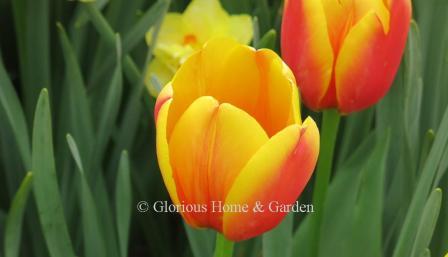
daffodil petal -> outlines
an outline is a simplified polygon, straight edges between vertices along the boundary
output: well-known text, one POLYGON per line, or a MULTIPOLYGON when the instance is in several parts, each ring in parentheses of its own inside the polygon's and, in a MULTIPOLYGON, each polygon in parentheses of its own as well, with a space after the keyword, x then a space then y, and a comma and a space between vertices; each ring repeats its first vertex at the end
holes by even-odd
MULTIPOLYGON (((227 192, 238 173, 251 157, 268 139, 267 135, 255 119, 243 111, 229 104, 220 104, 213 98, 209 96, 204 96, 199 98, 190 105, 176 124, 169 142, 170 158, 180 201, 186 204, 199 205, 205 205, 209 207, 210 201, 223 201, 227 192)), ((222 220, 219 215, 206 213, 183 213, 187 220, 196 226, 211 226, 218 230, 222 230, 222 220)))
POLYGON ((193 0, 188 6, 183 14, 183 18, 185 23, 188 28, 189 33, 196 36, 198 41, 201 45, 209 39, 213 37, 218 36, 226 35, 228 31, 228 22, 229 16, 226 12, 222 7, 219 0, 193 0))
MULTIPOLYGON (((157 44, 183 44, 183 38, 185 27, 182 14, 178 13, 167 13, 165 16, 160 29, 157 40, 157 44)), ((152 29, 146 33, 146 41, 149 46, 151 44, 152 40, 153 29, 152 29)))
POLYGON ((311 176, 316 163, 319 150, 319 133, 316 124, 310 117, 304 123, 302 127, 296 124, 285 128, 273 137, 257 151, 240 173, 236 179, 226 198, 225 204, 229 206, 236 206, 249 205, 248 212, 228 212, 224 213, 223 229, 224 235, 231 240, 239 241, 252 237, 275 227, 287 213, 276 213, 267 209, 270 203, 276 201, 281 204, 293 204, 306 185, 311 176), (259 201, 263 207, 263 211, 258 212, 253 209, 259 201))
POLYGON ((251 38, 252 40, 253 34, 253 29, 252 18, 248 15, 231 15, 229 20, 230 32, 229 32, 231 36, 235 38, 239 43, 246 44, 250 43, 251 38))
POLYGON ((158 88, 158 85, 154 85, 151 80, 151 77, 154 76, 157 78, 163 88, 168 82, 169 82, 174 74, 166 65, 157 58, 154 58, 148 66, 148 71, 146 72, 145 79, 145 86, 146 84, 148 90, 153 97, 157 97, 161 89, 162 88, 158 88))

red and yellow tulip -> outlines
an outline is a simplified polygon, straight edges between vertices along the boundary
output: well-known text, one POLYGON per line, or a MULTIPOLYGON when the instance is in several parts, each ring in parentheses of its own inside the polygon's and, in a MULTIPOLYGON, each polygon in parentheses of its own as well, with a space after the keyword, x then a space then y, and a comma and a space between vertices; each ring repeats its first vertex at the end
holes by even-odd
POLYGON ((329 108, 338 108, 341 113, 348 113, 361 110, 374 104, 386 94, 392 83, 399 66, 404 49, 411 18, 411 0, 286 0, 282 25, 282 37, 281 42, 283 58, 293 71, 296 77, 304 103, 312 109, 317 110, 329 108))
POLYGON ((155 108, 157 152, 159 164, 165 183, 174 205, 207 205, 207 212, 181 212, 186 222, 195 227, 209 227, 221 232, 229 239, 236 241, 251 238, 275 227, 286 214, 267 210, 260 212, 252 211, 258 201, 264 206, 273 201, 287 205, 294 203, 312 175, 319 151, 319 132, 314 121, 309 117, 302 123, 300 117, 298 94, 295 81, 291 71, 274 51, 263 49, 259 51, 228 38, 210 40, 203 48, 188 58, 158 97, 155 108), (210 205, 212 201, 221 203, 225 206, 249 205, 249 212, 213 212, 210 205))

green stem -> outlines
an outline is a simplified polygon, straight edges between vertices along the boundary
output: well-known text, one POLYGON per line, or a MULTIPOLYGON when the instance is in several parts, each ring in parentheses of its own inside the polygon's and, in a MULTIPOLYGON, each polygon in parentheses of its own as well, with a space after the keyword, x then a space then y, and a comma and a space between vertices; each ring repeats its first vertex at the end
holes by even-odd
POLYGON ((218 233, 217 233, 215 250, 214 257, 232 257, 233 253, 234 242, 231 241, 226 239, 222 234, 218 233))
POLYGON ((317 256, 318 252, 321 225, 324 206, 331 174, 331 170, 333 165, 333 156, 340 119, 340 115, 337 110, 330 109, 323 112, 323 118, 321 132, 321 146, 319 158, 317 166, 315 183, 313 191, 313 202, 314 208, 313 221, 314 225, 313 234, 311 245, 312 249, 310 250, 314 252, 313 256, 317 256))

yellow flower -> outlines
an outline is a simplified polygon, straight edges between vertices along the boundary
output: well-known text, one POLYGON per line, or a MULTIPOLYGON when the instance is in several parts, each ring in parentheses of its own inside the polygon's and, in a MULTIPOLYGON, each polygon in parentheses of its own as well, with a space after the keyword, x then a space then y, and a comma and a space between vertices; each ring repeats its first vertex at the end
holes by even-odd
MULTIPOLYGON (((218 0, 192 0, 183 13, 168 13, 165 17, 159 33, 156 46, 154 50, 154 60, 150 63, 145 79, 146 84, 151 95, 156 97, 161 90, 150 82, 151 75, 155 75, 162 85, 166 85, 172 78, 174 74, 183 62, 193 53, 201 48, 205 42, 212 38, 225 36, 230 37, 243 44, 248 44, 252 38, 253 34, 251 17, 248 15, 229 15, 223 8, 218 0)), ((146 43, 150 44, 152 40, 152 29, 146 35, 146 43)))
POLYGON ((267 49, 256 50, 226 38, 217 38, 209 41, 198 51, 189 57, 176 73, 171 82, 162 90, 157 99, 154 114, 156 122, 156 146, 159 165, 165 184, 174 204, 179 206, 179 210, 187 223, 195 227, 207 227, 215 229, 232 241, 246 240, 272 229, 280 223, 303 190, 312 175, 318 156, 320 144, 319 131, 313 119, 309 117, 302 122, 300 115, 298 89, 292 72, 275 52, 267 49))

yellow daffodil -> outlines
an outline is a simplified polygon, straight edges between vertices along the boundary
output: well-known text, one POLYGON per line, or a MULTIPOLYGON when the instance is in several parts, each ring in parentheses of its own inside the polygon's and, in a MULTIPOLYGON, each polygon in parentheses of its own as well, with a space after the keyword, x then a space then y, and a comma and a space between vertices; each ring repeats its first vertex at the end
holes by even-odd
MULTIPOLYGON (((161 90, 150 82, 151 75, 155 75, 162 86, 166 85, 180 66, 189 56, 202 47, 205 42, 214 37, 219 37, 223 36, 230 37, 243 44, 248 44, 252 38, 253 34, 251 17, 248 15, 229 15, 223 8, 218 0, 192 0, 183 13, 168 13, 165 17, 159 33, 156 46, 154 50, 154 58, 150 64, 146 76, 145 81, 149 91, 155 98, 161 90)), ((147 43, 151 45, 152 39, 152 29, 147 34, 146 39, 147 43)))

